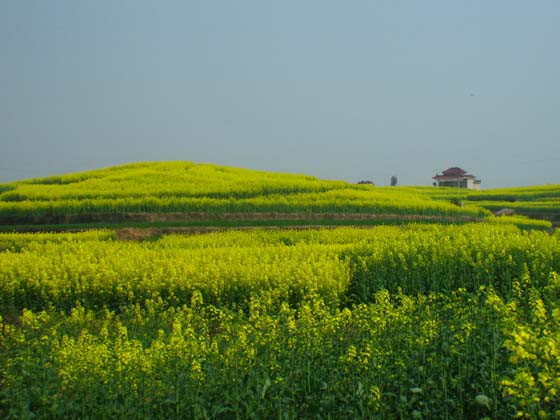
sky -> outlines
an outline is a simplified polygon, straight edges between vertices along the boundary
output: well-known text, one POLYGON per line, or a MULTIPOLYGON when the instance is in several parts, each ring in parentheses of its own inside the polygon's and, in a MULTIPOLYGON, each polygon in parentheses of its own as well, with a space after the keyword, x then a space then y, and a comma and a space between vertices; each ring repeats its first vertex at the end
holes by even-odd
POLYGON ((0 5, 0 182, 79 171, 138 161, 183 160, 281 172, 304 173, 326 179, 371 180, 378 185, 387 185, 394 174, 400 185, 431 185, 433 175, 451 166, 459 166, 481 179, 483 188, 559 183, 560 145, 560 2, 556 0, 408 0, 338 0, 195 0, 167 1, 119 0, 1 0, 0 5))

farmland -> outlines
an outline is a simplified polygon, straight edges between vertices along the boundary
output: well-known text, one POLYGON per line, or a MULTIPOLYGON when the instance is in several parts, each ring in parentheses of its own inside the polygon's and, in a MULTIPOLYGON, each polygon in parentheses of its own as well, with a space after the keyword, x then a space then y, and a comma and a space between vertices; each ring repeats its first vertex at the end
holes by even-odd
POLYGON ((205 418, 468 418, 553 417, 558 414, 560 306, 560 236, 537 231, 523 232, 513 225, 468 224, 461 226, 417 225, 365 229, 343 228, 333 230, 225 232, 190 236, 166 236, 150 242, 119 242, 111 231, 58 234, 0 234, 0 271, 2 319, 2 413, 5 418, 205 418))
POLYGON ((545 229, 551 225, 546 220, 557 223, 560 217, 560 186, 546 186, 476 192, 451 188, 403 187, 389 188, 322 180, 310 176, 267 172, 188 162, 154 162, 131 164, 84 172, 18 181, 0 185, 0 230, 8 231, 19 230, 28 231, 126 227, 189 227, 206 226, 229 227, 245 226, 352 225, 369 225, 409 223, 466 223, 490 219, 493 212, 505 208, 512 208, 518 215, 507 222, 524 227, 545 229), (525 214, 532 219, 518 219, 525 214))
MULTIPOLYGON (((384 188, 321 180, 300 175, 274 174, 182 162, 131 165, 0 185, 0 216, 6 232, 0 234, 0 417, 10 419, 144 419, 148 418, 189 419, 462 419, 556 418, 560 417, 560 233, 550 230, 550 222, 516 215, 496 217, 478 204, 511 198, 501 191, 458 207, 452 200, 466 200, 467 192, 406 187, 384 188), (62 232, 21 233, 31 227, 62 232)), ((515 193, 541 197, 547 188, 515 193)))
POLYGON ((494 212, 503 209, 510 209, 519 214, 541 219, 549 220, 557 225, 560 224, 560 185, 546 185, 542 186, 523 187, 477 191, 454 188, 424 188, 426 187, 403 188, 408 191, 425 194, 429 197, 437 200, 450 201, 461 201, 466 204, 470 205, 474 205, 494 212))
POLYGON ((455 217, 473 220, 488 216, 488 211, 478 207, 461 208, 448 202, 434 200, 421 193, 411 192, 403 193, 392 189, 346 183, 341 181, 325 181, 302 175, 282 174, 186 162, 161 162, 125 165, 88 172, 14 182, 0 186, 0 225, 21 224, 72 223, 108 221, 165 221, 171 218, 175 221, 211 221, 225 214, 229 220, 244 218, 250 214, 259 215, 265 213, 283 216, 287 214, 304 219, 313 215, 342 214, 411 215, 421 217, 455 217))

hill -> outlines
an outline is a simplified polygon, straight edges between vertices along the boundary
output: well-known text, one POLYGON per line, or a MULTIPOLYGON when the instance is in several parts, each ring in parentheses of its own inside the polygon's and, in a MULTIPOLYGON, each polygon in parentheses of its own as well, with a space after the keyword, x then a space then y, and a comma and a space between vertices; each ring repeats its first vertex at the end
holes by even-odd
POLYGON ((302 221, 317 223, 335 221, 339 223, 373 223, 380 220, 397 222, 414 220, 455 222, 479 220, 490 215, 489 211, 475 205, 461 207, 444 200, 436 200, 423 192, 411 190, 353 184, 341 181, 321 180, 311 176, 250 170, 216 165, 176 162, 136 163, 77 173, 18 181, 0 185, 0 225, 37 224, 130 223, 161 223, 174 225, 213 222, 228 223, 236 220, 242 224, 270 222, 296 224, 302 221))

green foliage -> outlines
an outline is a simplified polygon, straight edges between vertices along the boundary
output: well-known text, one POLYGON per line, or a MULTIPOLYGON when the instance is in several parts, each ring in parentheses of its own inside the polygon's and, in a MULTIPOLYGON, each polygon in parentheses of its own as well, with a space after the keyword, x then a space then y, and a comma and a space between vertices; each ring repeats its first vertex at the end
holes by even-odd
POLYGON ((0 184, 0 195, 6 193, 4 192, 10 191, 16 188, 14 185, 10 184, 0 184))
POLYGON ((518 212, 529 214, 537 214, 541 213, 550 214, 560 214, 560 199, 555 200, 541 201, 524 201, 514 202, 492 201, 478 201, 477 204, 493 211, 497 211, 506 208, 510 208, 518 212))
POLYGON ((547 220, 533 219, 526 216, 520 215, 514 215, 510 216, 498 216, 500 217, 490 216, 485 219, 485 223, 500 224, 512 224, 520 228, 525 229, 531 230, 533 229, 550 230, 552 226, 551 222, 547 220))
POLYGON ((90 241, 100 241, 115 240, 116 236, 115 232, 106 230, 93 230, 76 233, 0 233, 0 251, 7 250, 16 251, 20 251, 25 248, 33 247, 47 243, 60 243, 69 242, 80 243, 90 241))
POLYGON ((519 213, 530 215, 546 215, 558 218, 560 214, 560 185, 545 185, 541 186, 520 187, 501 189, 483 190, 479 191, 456 188, 437 188, 405 187, 401 190, 409 192, 421 193, 433 199, 447 201, 458 200, 468 205, 473 205, 493 211, 497 211, 506 208, 512 209, 519 213))
POLYGON ((403 229, 396 235, 394 230, 377 231, 377 239, 344 252, 351 262, 353 276, 348 295, 353 302, 364 302, 377 290, 385 288, 393 292, 401 289, 408 294, 435 292, 451 292, 459 288, 475 291, 481 286, 492 286, 503 296, 510 297, 514 279, 524 274, 528 267, 535 282, 544 283, 549 272, 560 270, 560 251, 558 237, 550 237, 547 233, 534 231, 522 234, 513 226, 481 224, 448 227, 426 226, 421 229, 403 229))
POLYGON ((151 242, 127 243, 116 241, 111 231, 70 234, 0 234, 0 417, 8 419, 110 418, 119 419, 167 418, 172 419, 339 419, 406 419, 559 418, 560 363, 558 356, 560 349, 560 235, 538 231, 524 232, 513 226, 488 223, 458 226, 414 225, 366 229, 344 228, 331 230, 227 232, 187 236, 166 236, 151 242))
POLYGON ((33 217, 47 217, 111 213, 203 212, 210 214, 264 212, 298 213, 364 213, 418 215, 436 215, 481 217, 489 213, 481 208, 462 209, 447 202, 437 201, 416 192, 403 193, 392 189, 353 184, 340 181, 326 181, 307 176, 256 171, 206 164, 196 164, 188 162, 157 162, 125 165, 93 171, 17 182, 5 186, 11 190, 0 195, 0 218, 16 221, 22 219, 29 223, 34 223, 33 217))
POLYGON ((110 232, 80 233, 74 241, 71 234, 45 234, 37 236, 37 241, 25 242, 34 234, 25 234, 18 240, 17 234, 0 234, 0 245, 12 252, 0 253, 0 304, 18 309, 26 308, 37 310, 49 307, 67 309, 77 303, 89 308, 109 307, 113 309, 160 296, 173 305, 188 301, 194 290, 200 291, 206 301, 216 305, 245 308, 251 296, 260 293, 274 293, 278 300, 296 304, 310 293, 319 295, 331 302, 367 302, 377 290, 387 289, 394 293, 400 288, 407 294, 434 292, 450 292, 460 287, 475 291, 480 285, 493 286, 504 296, 509 296, 513 279, 521 275, 527 265, 536 281, 545 281, 548 271, 560 271, 560 248, 557 236, 550 237, 544 232, 522 233, 512 226, 473 224, 460 226, 415 225, 366 229, 347 229, 304 231, 281 231, 229 232, 187 237, 169 236, 156 241, 136 243, 105 240, 112 237, 110 232))

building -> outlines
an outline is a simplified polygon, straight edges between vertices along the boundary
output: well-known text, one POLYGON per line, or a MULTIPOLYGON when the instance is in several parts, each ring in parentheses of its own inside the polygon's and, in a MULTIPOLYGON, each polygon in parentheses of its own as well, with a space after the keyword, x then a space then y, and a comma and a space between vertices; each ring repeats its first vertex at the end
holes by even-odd
POLYGON ((473 175, 468 173, 462 169, 458 167, 452 167, 445 170, 440 174, 433 177, 435 181, 433 186, 442 187, 448 187, 465 188, 470 189, 479 190, 482 182, 473 175))

